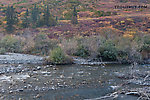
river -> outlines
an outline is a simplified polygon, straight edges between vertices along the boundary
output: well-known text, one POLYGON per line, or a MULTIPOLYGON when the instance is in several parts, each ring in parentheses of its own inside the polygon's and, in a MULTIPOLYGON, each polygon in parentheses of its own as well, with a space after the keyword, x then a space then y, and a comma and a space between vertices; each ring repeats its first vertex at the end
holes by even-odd
MULTIPOLYGON (((81 65, 76 64, 72 65, 54 66, 45 65, 47 66, 37 65, 0 65, 0 69, 1 73, 3 71, 0 76, 0 94, 1 98, 0 99, 7 100, 60 100, 84 100, 97 98, 113 92, 115 91, 115 87, 122 88, 124 87, 120 87, 117 85, 124 83, 125 80, 116 77, 115 73, 128 72, 130 71, 129 65, 120 65, 118 64, 102 66, 95 66, 81 65)), ((137 97, 134 96, 120 95, 114 100, 137 100, 137 97)), ((107 99, 110 100, 112 99, 107 99)))

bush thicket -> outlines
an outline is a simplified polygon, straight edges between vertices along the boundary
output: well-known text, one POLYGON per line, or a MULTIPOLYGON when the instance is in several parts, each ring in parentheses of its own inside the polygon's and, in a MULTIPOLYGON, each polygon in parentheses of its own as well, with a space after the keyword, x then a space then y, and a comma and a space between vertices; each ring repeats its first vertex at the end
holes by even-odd
POLYGON ((18 39, 13 36, 8 35, 4 37, 3 37, 0 42, 0 44, 1 48, 5 49, 6 52, 21 52, 22 50, 22 45, 23 47, 21 40, 18 39))
POLYGON ((0 53, 1 55, 6 53, 6 52, 5 48, 0 48, 0 53))
POLYGON ((88 48, 82 45, 79 45, 76 50, 75 54, 73 55, 77 56, 84 57, 84 58, 90 56, 90 52, 89 52, 88 48))
POLYGON ((32 52, 36 54, 43 55, 48 55, 50 50, 51 50, 56 47, 57 47, 57 45, 55 41, 50 40, 47 36, 48 35, 42 34, 37 34, 39 35, 35 36, 34 41, 35 42, 34 47, 32 52))
POLYGON ((71 63, 71 59, 67 56, 66 55, 63 50, 59 47, 58 47, 54 49, 50 52, 49 57, 47 60, 49 60, 47 61, 53 64, 66 64, 71 63))
POLYGON ((102 45, 101 44, 98 50, 99 54, 98 53, 98 57, 102 58, 103 61, 113 61, 117 60, 117 52, 118 52, 115 45, 111 40, 109 40, 105 41, 102 45))

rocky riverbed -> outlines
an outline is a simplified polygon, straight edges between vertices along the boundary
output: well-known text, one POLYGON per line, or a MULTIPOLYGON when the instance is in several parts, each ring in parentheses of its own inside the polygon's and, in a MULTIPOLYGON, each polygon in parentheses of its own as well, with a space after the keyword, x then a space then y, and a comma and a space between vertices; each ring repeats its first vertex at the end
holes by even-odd
MULTIPOLYGON (((98 80, 97 76, 93 78, 88 78, 86 77, 91 76, 92 73, 87 71, 82 68, 84 67, 80 68, 78 67, 75 69, 76 66, 72 67, 64 66, 64 68, 54 66, 50 65, 45 66, 29 65, 10 65, 6 64, 8 65, 1 65, 1 67, 3 67, 0 71, 4 72, 0 74, 0 91, 1 97, 0 99, 8 99, 12 100, 16 99, 16 100, 22 97, 24 97, 21 99, 27 99, 42 98, 43 97, 43 93, 48 92, 54 92, 52 96, 51 94, 52 97, 56 99, 55 94, 56 91, 58 91, 58 93, 63 93, 60 91, 65 90, 70 91, 70 90, 82 88, 85 89, 84 87, 88 86, 89 88, 98 87, 100 86, 98 80), (27 98, 26 95, 29 95, 28 92, 32 94, 32 96, 30 95, 32 97, 27 98), (5 67, 5 70, 2 70, 4 69, 5 67), (95 83, 96 81, 96 85, 95 83)), ((96 70, 97 68, 86 67, 90 70, 96 70)), ((107 93, 111 90, 111 88, 108 90, 106 90, 106 94, 107 93)), ((60 99, 62 97, 57 97, 60 99)), ((95 91, 99 91, 97 90, 92 90, 95 91)))
MULTIPOLYGON (((0 100, 35 100, 33 99, 43 100, 89 100, 93 98, 98 98, 105 95, 110 94, 116 91, 120 91, 123 89, 130 89, 131 91, 131 86, 133 91, 133 84, 136 88, 140 88, 141 86, 140 84, 136 84, 136 86, 129 80, 134 78, 130 77, 129 73, 128 73, 131 69, 129 65, 122 65, 116 64, 89 66, 91 65, 82 65, 78 64, 70 65, 63 65, 59 66, 51 65, 42 65, 38 63, 29 63, 31 64, 24 63, 20 64, 14 63, 12 64, 8 63, 6 64, 0 64, 0 100), (126 75, 128 79, 122 78, 126 75), (130 83, 130 85, 127 84, 130 83)), ((118 100, 135 100, 139 97, 134 96, 122 95, 121 93, 115 97, 118 100)), ((137 70, 133 72, 144 71, 150 71, 149 67, 144 65, 137 68, 137 70)), ((42 57, 31 56, 30 60, 32 57, 38 59, 35 61, 41 61, 42 57)), ((146 82, 149 78, 146 73, 146 75, 142 77, 144 77, 146 82)), ((25 58, 27 58, 27 55, 24 55, 25 58)), ((16 58, 14 59, 19 59, 20 57, 16 58)), ((23 56, 22 53, 21 56, 23 56)))
MULTIPOLYGON (((4 65, 4 64, 0 66, 2 69, 5 68, 5 70, 1 70, 4 72, 0 75, 0 99, 5 100, 20 100, 18 99, 29 100, 35 99, 44 100, 75 100, 81 100, 94 98, 106 95, 107 94, 114 92, 116 89, 120 88, 119 84, 123 82, 122 79, 116 78, 115 74, 116 72, 120 72, 124 70, 125 70, 129 69, 123 65, 122 66, 118 65, 100 66, 96 66, 68 65, 64 66, 44 65, 46 66, 40 65, 31 65, 21 64, 17 65, 13 64, 8 64, 4 65)), ((132 98, 137 98, 130 96, 120 95, 116 98, 121 98, 117 100, 124 100, 135 100, 132 98)))

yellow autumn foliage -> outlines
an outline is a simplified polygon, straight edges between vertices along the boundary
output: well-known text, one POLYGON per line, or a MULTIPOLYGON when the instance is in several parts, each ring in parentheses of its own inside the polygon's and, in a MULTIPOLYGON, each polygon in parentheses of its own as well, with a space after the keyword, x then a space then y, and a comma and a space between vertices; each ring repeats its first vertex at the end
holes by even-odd
POLYGON ((124 34, 123 37, 133 38, 133 35, 129 34, 124 34))
POLYGON ((25 11, 23 11, 19 14, 22 15, 23 15, 27 12, 25 11))
POLYGON ((6 24, 7 22, 8 21, 3 21, 3 24, 6 24))
POLYGON ((132 20, 134 19, 128 18, 125 20, 132 21, 134 21, 132 20))
POLYGON ((125 23, 125 21, 121 21, 120 23, 125 23))

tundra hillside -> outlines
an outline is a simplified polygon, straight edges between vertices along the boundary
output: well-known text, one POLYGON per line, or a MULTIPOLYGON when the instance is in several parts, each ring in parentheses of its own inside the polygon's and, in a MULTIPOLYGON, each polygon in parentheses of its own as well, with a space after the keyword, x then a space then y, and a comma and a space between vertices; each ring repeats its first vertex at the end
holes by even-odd
POLYGON ((101 61, 118 61, 124 63, 130 63, 135 61, 141 63, 145 60, 149 59, 150 51, 150 20, 149 7, 150 5, 148 0, 142 1, 136 1, 128 0, 124 1, 120 0, 112 1, 114 0, 108 0, 106 3, 105 0, 92 0, 94 1, 86 0, 48 0, 31 0, 29 1, 25 0, 21 0, 17 1, 13 0, 6 1, 0 0, 1 5, 0 6, 0 31, 1 35, 0 40, 0 53, 5 55, 5 52, 9 52, 24 53, 47 56, 52 55, 48 60, 52 61, 52 59, 57 63, 63 62, 65 60, 71 61, 71 58, 68 56, 77 56, 89 59, 101 61), (141 6, 138 8, 116 8, 117 5, 122 6, 141 6), (58 50, 59 54, 53 51, 58 50), (63 58, 59 59, 58 55, 63 58))

